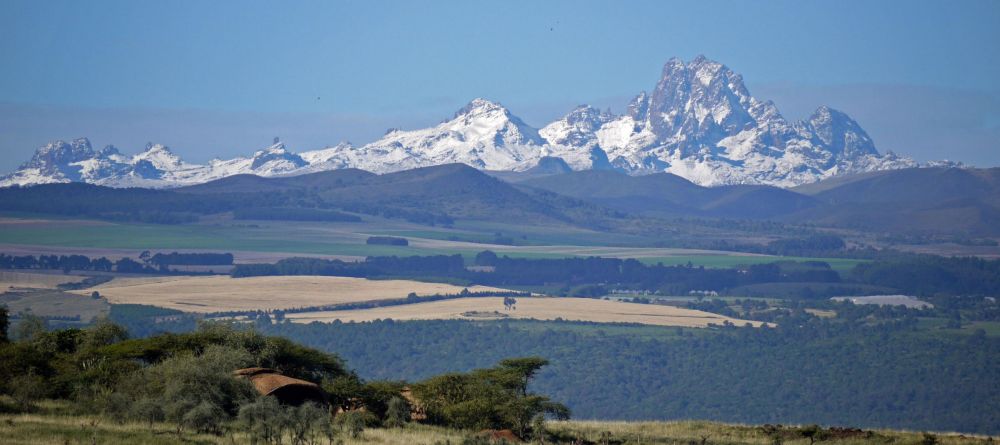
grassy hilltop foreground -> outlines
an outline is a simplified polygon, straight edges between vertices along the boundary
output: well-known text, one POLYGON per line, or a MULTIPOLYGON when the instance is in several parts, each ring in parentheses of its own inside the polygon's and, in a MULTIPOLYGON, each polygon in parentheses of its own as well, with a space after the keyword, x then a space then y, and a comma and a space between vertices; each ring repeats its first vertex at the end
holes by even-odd
MULTIPOLYGON (((547 424, 551 436, 544 443, 627 444, 740 444, 754 445, 827 443, 833 445, 872 444, 990 444, 994 439, 984 436, 969 436, 951 433, 932 433, 842 428, 817 428, 813 426, 750 426, 697 421, 660 422, 561 421, 547 424)), ((0 415, 0 435, 6 444, 98 444, 146 445, 185 443, 190 444, 255 444, 246 434, 236 433, 223 435, 201 434, 179 430, 176 425, 164 423, 121 423, 98 417, 59 414, 59 404, 47 404, 48 414, 0 415)), ((491 439, 480 433, 433 426, 411 424, 401 428, 365 429, 356 438, 344 433, 332 439, 312 438, 304 442, 295 442, 291 436, 283 443, 416 445, 509 443, 502 440, 491 439)))

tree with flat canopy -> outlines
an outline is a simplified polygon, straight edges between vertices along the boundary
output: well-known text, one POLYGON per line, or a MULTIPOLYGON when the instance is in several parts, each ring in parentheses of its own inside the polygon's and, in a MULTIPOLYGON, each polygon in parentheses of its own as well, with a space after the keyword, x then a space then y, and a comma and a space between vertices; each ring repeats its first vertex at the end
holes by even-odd
POLYGON ((548 360, 538 357, 524 357, 504 360, 495 367, 475 370, 468 373, 451 373, 430 378, 413 386, 413 394, 426 413, 428 422, 462 429, 509 429, 521 437, 529 437, 539 415, 547 415, 559 419, 568 419, 571 411, 565 406, 551 400, 545 396, 528 392, 527 388, 531 378, 535 376, 540 368, 548 364, 548 360))

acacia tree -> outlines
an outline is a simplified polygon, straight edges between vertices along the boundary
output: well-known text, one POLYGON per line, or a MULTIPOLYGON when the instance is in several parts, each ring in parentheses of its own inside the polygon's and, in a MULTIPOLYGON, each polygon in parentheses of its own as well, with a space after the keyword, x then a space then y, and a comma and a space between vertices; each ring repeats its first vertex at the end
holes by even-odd
POLYGON ((414 385, 413 391, 419 404, 424 408, 429 422, 464 429, 510 429, 523 438, 532 433, 533 421, 539 415, 549 415, 559 419, 569 419, 570 412, 567 407, 544 396, 527 392, 529 381, 548 361, 538 356, 505 360, 493 368, 476 370, 469 373, 454 373, 437 376, 414 385))

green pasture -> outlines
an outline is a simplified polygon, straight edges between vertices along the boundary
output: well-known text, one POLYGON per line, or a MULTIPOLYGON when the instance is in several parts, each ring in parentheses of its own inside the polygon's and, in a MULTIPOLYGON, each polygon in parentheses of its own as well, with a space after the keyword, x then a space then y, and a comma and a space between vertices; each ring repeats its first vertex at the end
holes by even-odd
MULTIPOLYGON (((393 223, 367 222, 362 224, 281 222, 269 222, 238 224, 197 224, 169 225, 83 221, 50 220, 31 224, 6 224, 0 230, 0 244, 8 244, 143 250, 148 249, 194 249, 223 251, 274 252, 310 254, 360 256, 461 254, 469 260, 487 247, 469 243, 428 247, 368 245, 364 242, 370 234, 392 234, 406 237, 413 241, 425 240, 434 241, 447 240, 451 235, 463 239, 492 239, 494 232, 475 232, 470 229, 421 229, 393 223)), ((677 251, 677 255, 649 256, 649 250, 641 247, 610 247, 614 244, 588 245, 588 250, 575 251, 576 244, 547 244, 543 245, 505 246, 497 249, 497 254, 520 258, 562 258, 570 256, 595 256, 634 257, 647 264, 685 265, 724 268, 782 261, 825 261, 838 271, 847 271, 863 260, 738 255, 723 252, 689 253, 683 249, 663 249, 677 251)), ((533 234, 527 239, 537 241, 531 237, 542 236, 552 239, 561 238, 549 228, 529 228, 533 234)), ((579 237, 600 240, 603 234, 575 231, 565 236, 567 240, 579 237)), ((493 230, 502 228, 492 224, 479 229, 493 230)), ((506 236, 516 236, 513 231, 501 231, 506 236)))

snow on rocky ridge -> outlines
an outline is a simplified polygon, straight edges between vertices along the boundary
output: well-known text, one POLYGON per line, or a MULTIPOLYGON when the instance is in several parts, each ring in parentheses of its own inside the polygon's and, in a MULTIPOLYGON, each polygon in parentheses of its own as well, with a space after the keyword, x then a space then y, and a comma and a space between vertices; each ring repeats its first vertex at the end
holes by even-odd
POLYGON ((745 184, 767 184, 786 187, 813 182, 835 175, 918 166, 912 159, 877 151, 872 140, 856 121, 841 112, 822 105, 807 121, 787 122, 772 102, 755 99, 745 87, 741 76, 722 64, 700 56, 687 63, 673 57, 665 65, 660 79, 652 92, 636 95, 621 117, 584 105, 540 129, 532 128, 496 102, 476 98, 438 126, 413 131, 389 130, 381 139, 359 147, 347 143, 297 154, 290 152, 280 141, 247 157, 211 161, 206 165, 186 163, 163 145, 150 144, 136 156, 123 155, 112 145, 96 152, 86 138, 52 142, 38 149, 33 157, 13 173, 0 177, 0 186, 79 181, 111 186, 171 187, 195 184, 237 174, 281 176, 344 168, 357 168, 379 173, 450 163, 463 163, 485 170, 523 171, 533 167, 542 159, 560 158, 574 170, 617 168, 634 175, 668 171, 702 185, 745 184))

